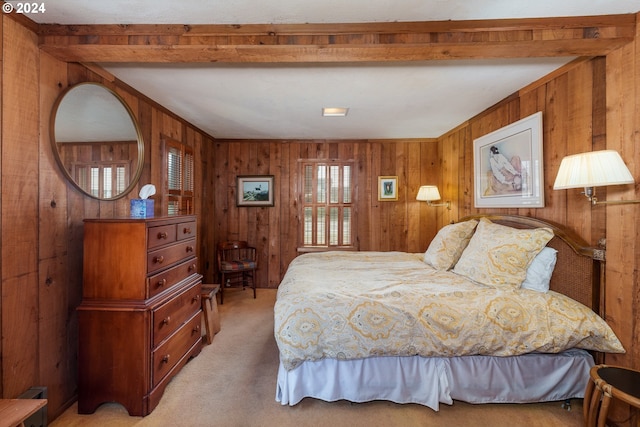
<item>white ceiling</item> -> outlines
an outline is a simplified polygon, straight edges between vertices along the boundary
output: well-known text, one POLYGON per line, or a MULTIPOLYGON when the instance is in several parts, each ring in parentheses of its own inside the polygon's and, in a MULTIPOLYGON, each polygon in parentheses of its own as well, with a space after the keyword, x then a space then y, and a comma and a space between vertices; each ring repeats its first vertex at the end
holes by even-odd
MULTIPOLYGON (((393 63, 305 64, 100 64, 110 73, 216 138, 284 139, 405 138, 437 137, 523 87, 551 72, 574 58, 436 61, 393 63), (320 109, 327 107, 349 107, 349 112, 346 118, 322 118, 320 109)), ((640 0, 326 0, 319 2, 296 0, 112 0, 108 1, 57 0, 45 3, 47 12, 29 15, 35 22, 66 24, 262 24, 338 23, 491 19, 618 14, 640 12, 640 0)))

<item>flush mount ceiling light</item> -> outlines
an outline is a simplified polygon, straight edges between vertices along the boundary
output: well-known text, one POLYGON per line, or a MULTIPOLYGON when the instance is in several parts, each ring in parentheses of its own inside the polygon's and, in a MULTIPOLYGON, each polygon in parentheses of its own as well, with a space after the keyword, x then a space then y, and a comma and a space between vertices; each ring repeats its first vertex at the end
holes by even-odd
POLYGON ((347 115, 349 108, 343 107, 324 107, 322 110, 322 115, 325 117, 344 117, 347 115))

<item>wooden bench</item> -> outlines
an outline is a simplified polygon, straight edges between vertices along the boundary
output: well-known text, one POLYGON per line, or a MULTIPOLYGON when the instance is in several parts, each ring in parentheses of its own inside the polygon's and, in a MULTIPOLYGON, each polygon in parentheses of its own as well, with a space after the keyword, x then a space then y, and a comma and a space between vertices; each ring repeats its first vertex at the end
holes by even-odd
POLYGON ((205 334, 203 340, 205 344, 211 344, 215 334, 219 332, 221 328, 218 310, 216 295, 220 289, 220 285, 216 284, 203 284, 202 287, 201 297, 203 314, 203 318, 205 334))
POLYGON ((47 399, 0 399, 0 427, 24 427, 24 421, 47 404, 47 399))

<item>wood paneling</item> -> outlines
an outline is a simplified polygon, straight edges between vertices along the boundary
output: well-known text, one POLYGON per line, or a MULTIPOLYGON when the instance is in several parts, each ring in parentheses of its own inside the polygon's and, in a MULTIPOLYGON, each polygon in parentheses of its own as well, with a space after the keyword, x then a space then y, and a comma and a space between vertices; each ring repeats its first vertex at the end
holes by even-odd
MULTIPOLYGON (((605 307, 606 319, 620 338, 625 348, 632 350, 629 354, 608 358, 607 361, 618 363, 637 368, 639 363, 637 346, 634 338, 637 321, 630 323, 630 319, 637 319, 637 308, 634 308, 634 302, 637 297, 638 281, 637 273, 638 233, 637 219, 640 213, 640 208, 636 205, 614 205, 606 207, 607 255, 605 307)), ((618 150, 635 177, 639 176, 637 171, 638 157, 638 110, 637 91, 632 90, 639 78, 637 71, 638 61, 635 45, 631 45, 610 55, 607 59, 607 148, 618 150)), ((608 187, 606 194, 606 199, 633 199, 638 197, 633 186, 608 187)))
MULTIPOLYGON (((637 264, 639 251, 637 218, 640 214, 638 205, 606 205, 592 207, 578 189, 554 191, 553 184, 561 159, 566 155, 607 148, 618 150, 635 177, 640 156, 638 130, 640 125, 637 113, 640 105, 636 95, 640 77, 637 72, 640 57, 635 42, 607 56, 574 63, 553 78, 512 96, 440 138, 439 149, 442 166, 443 198, 457 199, 458 209, 453 212, 453 220, 478 212, 498 212, 531 216, 566 224, 595 247, 606 236, 607 258, 604 315, 629 352, 625 355, 606 355, 606 362, 637 368, 639 351, 637 323, 638 291, 637 264), (473 207, 473 140, 476 138, 529 115, 537 111, 543 111, 545 208, 531 209, 477 209, 473 207), (456 173, 450 173, 451 164, 457 164, 456 173)), ((598 188, 601 199, 629 199, 640 198, 635 186, 598 188)), ((438 227, 445 225, 448 220, 438 216, 438 227)))
MULTIPOLYGON (((163 210, 164 166, 162 137, 171 137, 193 147, 196 158, 196 213, 199 218, 199 257, 206 282, 215 283, 214 244, 222 238, 248 239, 258 247, 262 261, 257 281, 259 287, 276 287, 297 251, 299 219, 299 159, 353 159, 355 163, 356 247, 361 250, 396 250, 423 251, 440 227, 465 215, 481 211, 473 207, 473 139, 539 111, 544 113, 545 208, 536 209, 497 209, 493 211, 534 216, 567 224, 594 245, 607 236, 605 316, 629 351, 624 355, 607 357, 607 362, 638 368, 640 361, 640 328, 636 327, 640 302, 637 268, 640 252, 638 219, 640 206, 590 206, 578 190, 553 191, 552 187, 560 160, 567 154, 604 148, 618 148, 636 178, 640 161, 639 75, 640 47, 630 40, 636 35, 636 15, 559 19, 432 23, 404 23, 325 26, 118 26, 40 27, 27 20, 4 15, 2 21, 2 75, 1 168, 2 267, 0 392, 4 398, 14 397, 32 385, 49 387, 49 416, 53 419, 76 398, 77 308, 80 301, 83 217, 110 217, 128 213, 128 200, 101 202, 82 195, 64 180, 49 149, 49 112, 57 95, 70 84, 86 81, 101 81, 125 97, 139 120, 145 142, 145 164, 140 184, 153 183, 159 188, 158 207, 163 210), (216 141, 94 65, 60 62, 58 58, 38 50, 37 30, 46 33, 42 39, 44 49, 71 59, 154 60, 162 51, 162 61, 209 60, 252 61, 351 61, 464 57, 528 56, 591 52, 596 58, 580 58, 567 67, 533 83, 435 140, 255 141, 216 141), (235 176, 244 174, 273 174, 276 178, 276 205, 272 208, 236 208, 235 176), (414 200, 421 184, 438 184, 444 200, 451 200, 453 209, 431 208, 414 200), (399 199, 396 203, 377 201, 377 176, 398 175, 399 199), (214 40, 220 48, 206 47, 214 40), (140 49, 145 56, 132 58, 140 49)), ((598 190, 601 199, 640 198, 635 185, 598 190)))
MULTIPOLYGON (((170 135, 193 148, 197 165, 213 164, 211 138, 96 67, 64 63, 38 50, 38 35, 5 14, 2 18, 2 72, 0 79, 2 85, 1 162, 2 274, 0 306, 0 358, 1 362, 0 393, 4 398, 15 398, 31 386, 47 386, 49 395, 48 414, 53 419, 75 400, 77 391, 77 375, 78 323, 76 310, 81 300, 83 219, 87 217, 104 217, 127 216, 129 212, 129 198, 136 197, 141 186, 150 182, 156 185, 159 195, 156 202, 160 211, 166 208, 162 203, 164 158, 160 145, 161 135, 170 135), (85 81, 100 82, 115 90, 124 98, 138 119, 145 141, 145 165, 139 185, 125 198, 115 201, 100 201, 84 196, 65 180, 54 158, 49 138, 50 111, 59 94, 70 85, 85 81)), ((214 198, 210 170, 198 167, 195 172, 196 184, 196 214, 213 211, 214 198)), ((201 226, 199 256, 202 272, 213 253, 208 243, 214 241, 213 228, 201 226)))
POLYGON ((437 143, 433 140, 386 140, 382 141, 354 140, 333 141, 327 140, 289 140, 265 141, 215 140, 216 185, 215 234, 222 240, 240 239, 247 240, 258 249, 260 267, 257 273, 257 287, 277 287, 289 263, 297 254, 300 218, 298 210, 300 191, 298 161, 302 159, 354 160, 355 202, 356 221, 355 244, 360 250, 393 250, 422 252, 437 231, 435 221, 421 221, 421 215, 433 217, 435 211, 427 211, 415 199, 419 185, 435 182, 439 178, 440 164, 437 159, 437 143), (236 175, 275 175, 275 207, 236 207, 236 175), (377 201, 378 175, 398 175, 398 201, 377 201), (423 162, 429 162, 430 167, 425 168, 423 162))
POLYGON ((2 141, 1 153, 2 169, 1 192, 2 196, 1 213, 2 228, 1 239, 2 280, 1 284, 2 306, 2 392, 5 397, 14 397, 23 392, 39 380, 39 355, 38 304, 39 300, 38 277, 38 246, 33 243, 38 241, 38 164, 39 152, 38 139, 39 127, 38 52, 36 35, 12 20, 4 20, 3 31, 2 141))
MULTIPOLYGON (((68 380, 75 377, 77 370, 77 332, 73 325, 77 325, 75 309, 80 302, 81 277, 76 274, 81 261, 73 255, 78 248, 73 246, 75 233, 70 233, 66 222, 68 209, 67 188, 61 171, 57 166, 49 139, 49 111, 40 109, 40 142, 39 189, 40 195, 39 214, 39 264, 40 324, 39 337, 43 342, 40 348, 40 360, 51 361, 40 365, 40 384, 48 384, 48 405, 54 409, 68 405, 75 394, 75 381, 68 380)), ((66 77, 67 65, 44 53, 40 57, 40 68, 52 71, 40 77, 42 82, 47 81, 41 86, 40 95, 43 104, 52 105, 63 90, 58 84, 60 77, 66 77)))

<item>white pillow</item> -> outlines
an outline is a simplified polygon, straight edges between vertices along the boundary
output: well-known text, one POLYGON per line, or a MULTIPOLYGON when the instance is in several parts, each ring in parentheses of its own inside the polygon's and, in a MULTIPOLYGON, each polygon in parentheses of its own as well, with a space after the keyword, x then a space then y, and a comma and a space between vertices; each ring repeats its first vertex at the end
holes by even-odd
POLYGON ((527 270, 526 277, 521 286, 523 288, 545 293, 549 290, 549 284, 557 259, 557 250, 549 247, 545 247, 536 256, 527 270))

